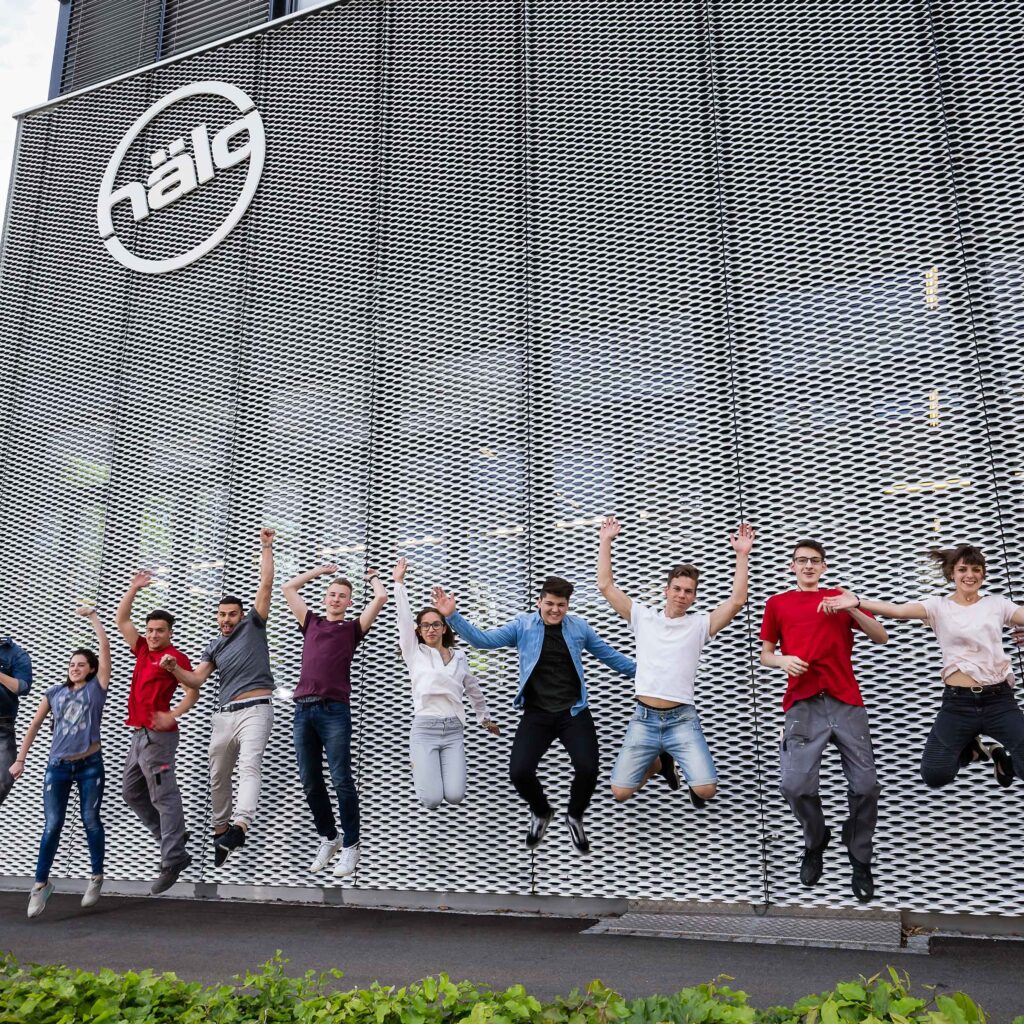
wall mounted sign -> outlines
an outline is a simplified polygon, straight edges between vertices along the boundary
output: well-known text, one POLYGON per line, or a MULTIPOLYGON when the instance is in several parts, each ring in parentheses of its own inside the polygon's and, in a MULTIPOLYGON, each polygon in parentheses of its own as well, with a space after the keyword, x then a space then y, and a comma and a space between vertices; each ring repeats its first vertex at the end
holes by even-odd
POLYGON ((97 203, 97 225, 100 236, 111 255, 125 266, 140 273, 155 274, 166 273, 188 266, 215 248, 234 228, 246 211, 257 189, 264 165, 266 144, 263 122, 252 100, 236 86, 216 81, 202 81, 180 87, 157 101, 137 119, 124 135, 108 163, 100 188, 97 203), (118 237, 113 226, 112 211, 120 202, 130 202, 134 223, 141 222, 212 181, 218 172, 236 165, 248 160, 247 175, 242 190, 223 222, 205 240, 181 254, 163 259, 144 259, 129 251, 118 237), (211 137, 206 123, 199 123, 189 132, 156 149, 150 156, 151 172, 145 181, 131 181, 114 190, 117 173, 131 145, 151 121, 172 105, 197 95, 219 95, 233 104, 241 115, 211 137), (232 148, 230 144, 245 132, 246 140, 232 148))

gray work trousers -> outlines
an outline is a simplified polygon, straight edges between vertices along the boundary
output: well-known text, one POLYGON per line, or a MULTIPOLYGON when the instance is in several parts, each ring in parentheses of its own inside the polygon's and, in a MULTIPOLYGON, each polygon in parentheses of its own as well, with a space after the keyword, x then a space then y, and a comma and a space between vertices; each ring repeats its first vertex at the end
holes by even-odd
POLYGON ((867 713, 862 706, 849 705, 827 694, 822 693, 795 703, 786 713, 780 752, 781 781, 780 789, 803 828, 805 845, 809 848, 819 847, 825 839, 825 824, 819 792, 819 771, 822 753, 830 741, 838 748, 848 787, 849 816, 842 827, 842 840, 857 861, 870 864, 880 789, 875 770, 867 713))
POLYGON ((179 865, 187 859, 185 843, 185 823, 180 791, 176 779, 175 758, 179 737, 178 731, 160 731, 136 728, 133 732, 122 781, 122 794, 124 800, 161 845, 161 866, 168 867, 179 865))
POLYGON ((458 717, 439 717, 416 715, 413 720, 409 741, 416 795, 425 808, 436 808, 443 802, 457 804, 463 800, 466 792, 466 767, 463 724, 458 717))

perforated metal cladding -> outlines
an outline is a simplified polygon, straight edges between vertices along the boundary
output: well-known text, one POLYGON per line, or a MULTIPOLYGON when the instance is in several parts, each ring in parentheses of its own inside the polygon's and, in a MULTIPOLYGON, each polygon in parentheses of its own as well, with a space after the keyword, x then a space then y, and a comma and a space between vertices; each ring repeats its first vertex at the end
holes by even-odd
MULTIPOLYGON (((930 545, 969 538, 989 552, 991 589, 1021 598, 1022 428, 1021 284, 1019 12, 1001 4, 727 5, 435 2, 413 7, 353 0, 25 118, 3 263, 0 399, 8 570, 0 595, 0 626, 33 650, 38 682, 18 725, 85 635, 70 614, 74 599, 96 597, 112 632, 114 604, 136 565, 161 566, 162 589, 139 598, 136 618, 159 603, 178 614, 177 645, 196 658, 213 633, 216 596, 255 590, 258 526, 277 526, 278 580, 328 559, 353 580, 406 554, 414 607, 443 581, 475 622, 495 625, 531 604, 538 579, 555 572, 579 584, 572 607, 625 652, 632 637, 601 600, 594 583, 597 521, 614 510, 627 526, 615 550, 617 581, 637 599, 658 603, 665 566, 686 559, 703 568, 699 605, 710 609, 728 593, 733 564, 727 536, 743 516, 757 525, 750 610, 707 647, 697 701, 722 782, 719 799, 701 813, 657 780, 628 805, 614 805, 606 784, 632 705, 632 685, 589 658, 586 664, 602 752, 602 779, 588 818, 595 854, 579 859, 559 822, 533 857, 520 845, 527 815, 507 780, 517 662, 509 650, 470 655, 504 736, 467 724, 470 793, 462 806, 426 813, 414 799, 406 748, 412 706, 388 605, 356 662, 354 754, 363 806, 363 859, 353 884, 365 888, 848 904, 848 868, 833 848, 819 889, 798 887, 799 833, 776 787, 782 678, 757 667, 757 630, 765 598, 788 585, 789 544, 808 533, 829 546, 831 579, 882 597, 917 597, 939 588, 924 555, 930 545), (134 117, 177 86, 204 78, 229 81, 250 94, 265 120, 268 153, 260 191, 241 224, 210 256, 171 276, 139 277, 116 265, 95 235, 95 195, 110 153, 134 117)), ((855 648, 884 789, 877 843, 879 904, 921 910, 1024 913, 1011 868, 1020 857, 1019 796, 973 768, 945 792, 926 791, 916 761, 938 704, 936 643, 922 626, 893 626, 890 646, 855 648)), ((316 840, 295 771, 288 700, 278 701, 259 817, 243 852, 217 871, 210 864, 206 749, 212 693, 183 722, 179 764, 196 859, 189 880, 305 886, 316 840)), ((159 853, 118 799, 130 658, 115 639, 115 678, 106 723, 108 876, 151 878, 159 853)), ((187 249, 221 220, 245 174, 241 166, 137 227, 133 250, 156 257, 187 249)), ((6 873, 29 875, 41 826, 42 744, 0 813, 6 873)), ((151 150, 205 118, 214 132, 232 112, 213 98, 172 107, 131 151, 120 180, 142 173, 151 150)), ((285 693, 297 682, 301 639, 277 591, 268 630, 276 676, 285 693)), ((568 759, 555 747, 541 768, 556 809, 565 811, 568 759)), ((846 799, 836 757, 821 772, 828 819, 838 828, 846 799)), ((87 872, 84 842, 69 822, 58 868, 77 877, 87 872)), ((124 207, 115 222, 132 239, 124 207)))

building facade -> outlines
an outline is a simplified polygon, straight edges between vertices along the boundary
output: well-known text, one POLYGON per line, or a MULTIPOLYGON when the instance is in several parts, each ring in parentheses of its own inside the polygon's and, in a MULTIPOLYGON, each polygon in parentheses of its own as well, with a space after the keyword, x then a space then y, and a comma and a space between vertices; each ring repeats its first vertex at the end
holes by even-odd
MULTIPOLYGON (((356 662, 354 750, 364 814, 362 863, 350 886, 376 890, 634 898, 849 906, 848 867, 832 849, 818 889, 799 887, 800 835, 777 788, 783 678, 759 667, 757 631, 766 597, 787 587, 790 544, 807 535, 827 544, 831 581, 889 599, 940 591, 927 549, 969 539, 990 555, 990 589, 1024 601, 1024 378, 1022 26, 1017 8, 994 0, 836 4, 466 0, 341 0, 71 94, 22 115, 0 280, 0 534, 5 542, 0 625, 34 654, 38 686, 22 708, 18 732, 84 635, 72 612, 77 600, 95 600, 107 624, 133 569, 154 567, 161 584, 144 598, 178 615, 177 644, 192 657, 214 633, 218 595, 254 592, 259 526, 277 527, 279 579, 329 560, 355 579, 406 554, 414 602, 442 581, 477 622, 499 623, 532 604, 538 579, 555 572, 579 584, 572 607, 627 652, 631 636, 600 599, 594 580, 598 522, 612 512, 626 524, 616 551, 619 584, 639 600, 659 601, 663 568, 682 559, 701 566, 700 608, 725 597, 733 568, 727 533, 743 518, 757 526, 749 610, 707 648, 697 702, 721 777, 720 795, 705 812, 653 786, 628 805, 614 805, 606 780, 632 707, 632 685, 592 662, 588 679, 602 746, 602 781, 589 817, 595 853, 582 860, 556 828, 533 855, 522 847, 526 814, 506 778, 516 672, 512 651, 471 656, 504 735, 468 728, 470 794, 463 805, 427 813, 415 802, 406 748, 411 704, 389 605, 356 662)), ((980 768, 938 793, 921 783, 916 762, 939 701, 937 645, 923 626, 894 625, 889 648, 858 645, 854 660, 870 712, 883 792, 877 846, 878 906, 927 911, 1023 915, 1021 783, 1005 792, 980 768)), ((211 694, 183 721, 180 770, 195 859, 188 882, 307 887, 315 839, 291 753, 289 692, 297 678, 301 640, 277 592, 269 628, 279 692, 260 817, 242 854, 212 869, 206 760, 211 694)), ((108 878, 149 879, 159 855, 117 794, 130 656, 117 642, 106 722, 108 878)), ((0 812, 6 875, 29 876, 42 823, 40 750, 0 812)), ((837 758, 827 758, 821 775, 829 820, 841 821, 846 800, 837 758)), ((57 868, 79 878, 88 866, 70 820, 57 868)), ((541 770, 563 810, 568 760, 554 750, 541 770)))

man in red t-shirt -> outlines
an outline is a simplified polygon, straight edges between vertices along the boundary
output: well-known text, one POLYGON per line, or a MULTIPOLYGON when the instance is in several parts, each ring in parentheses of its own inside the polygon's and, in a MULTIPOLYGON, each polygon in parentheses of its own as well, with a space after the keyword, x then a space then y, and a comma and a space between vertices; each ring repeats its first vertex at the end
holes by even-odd
POLYGON ((832 836, 824 820, 819 792, 819 771, 822 754, 829 741, 838 748, 848 785, 849 816, 842 826, 842 838, 852 866, 852 890, 863 903, 873 899, 874 885, 871 871, 872 839, 876 823, 880 789, 875 770, 867 713, 853 673, 851 659, 855 626, 876 643, 887 643, 887 632, 871 615, 854 607, 844 615, 828 615, 820 608, 823 598, 844 592, 837 589, 819 589, 819 582, 827 567, 824 547, 815 540, 800 540, 794 548, 791 568, 796 577, 797 589, 772 596, 766 604, 760 635, 762 642, 761 665, 779 668, 787 675, 787 687, 783 700, 785 723, 780 753, 782 792, 803 828, 805 845, 800 874, 802 884, 811 887, 821 879, 824 852, 832 836))
POLYGON ((199 690, 186 690, 183 699, 172 709, 169 703, 179 683, 159 662, 169 655, 185 670, 191 670, 189 659, 170 644, 175 619, 168 611, 154 610, 147 615, 144 638, 130 620, 132 607, 137 592, 152 583, 153 576, 144 570, 134 576, 116 611, 116 625, 136 657, 129 694, 127 724, 133 732, 123 776, 122 789, 123 798, 161 845, 161 870, 150 889, 154 895, 169 889, 192 860, 186 850, 186 834, 183 807, 175 773, 175 756, 178 743, 177 720, 195 704, 199 697, 199 690))

